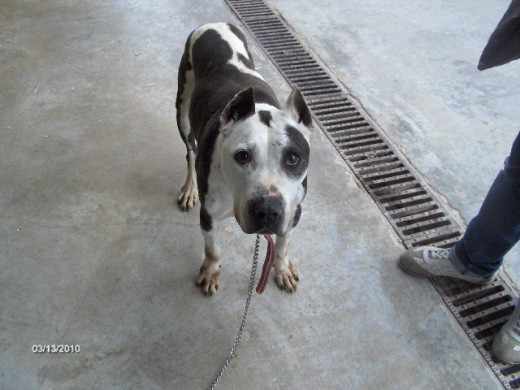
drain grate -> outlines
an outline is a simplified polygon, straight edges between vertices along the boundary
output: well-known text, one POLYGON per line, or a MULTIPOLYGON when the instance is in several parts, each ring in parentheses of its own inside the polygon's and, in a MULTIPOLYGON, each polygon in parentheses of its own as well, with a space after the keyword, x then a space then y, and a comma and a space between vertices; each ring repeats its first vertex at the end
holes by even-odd
MULTIPOLYGON (((225 0, 290 85, 298 87, 304 96, 316 122, 333 144, 391 224, 407 248, 428 245, 449 248, 460 238, 463 228, 450 215, 411 166, 400 156, 386 137, 364 111, 354 103, 346 89, 334 78, 292 31, 286 21, 262 0, 225 0)), ((441 278, 431 279, 434 286, 500 381, 506 389, 520 388, 520 365, 501 364, 490 355, 490 348, 493 337, 514 310, 516 300, 514 293, 500 275, 492 283, 484 288, 466 283, 441 278)))

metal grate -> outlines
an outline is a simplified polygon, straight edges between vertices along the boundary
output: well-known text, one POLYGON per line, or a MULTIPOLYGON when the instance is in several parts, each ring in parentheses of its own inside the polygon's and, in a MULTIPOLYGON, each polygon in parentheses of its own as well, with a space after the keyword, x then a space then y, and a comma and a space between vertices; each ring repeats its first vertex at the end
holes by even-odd
MULTIPOLYGON (((391 224, 407 248, 428 245, 449 248, 460 238, 463 228, 450 215, 411 166, 401 157, 378 127, 361 108, 356 105, 345 88, 334 78, 292 31, 286 21, 262 0, 225 0, 291 86, 297 86, 305 97, 315 121, 328 137, 391 224)), ((494 360, 490 353, 490 347, 493 337, 514 310, 516 300, 514 293, 501 276, 497 276, 493 283, 485 287, 477 287, 468 283, 441 278, 431 279, 434 286, 500 381, 506 389, 520 388, 520 365, 504 364, 494 360)))

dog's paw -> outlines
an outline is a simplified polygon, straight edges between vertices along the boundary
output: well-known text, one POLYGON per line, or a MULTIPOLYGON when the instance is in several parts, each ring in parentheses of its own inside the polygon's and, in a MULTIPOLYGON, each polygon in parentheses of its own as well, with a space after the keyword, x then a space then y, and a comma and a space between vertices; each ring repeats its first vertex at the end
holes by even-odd
POLYGON ((220 274, 220 267, 216 270, 209 270, 213 267, 208 267, 203 265, 200 269, 198 276, 196 277, 195 284, 205 296, 210 296, 214 294, 218 290, 220 274))
POLYGON ((275 265, 275 277, 276 283, 280 289, 284 290, 287 292, 293 292, 296 290, 299 279, 298 273, 296 269, 290 261, 288 261, 288 266, 283 268, 279 267, 275 265))
POLYGON ((181 189, 178 199, 178 203, 182 210, 189 211, 195 205, 198 200, 198 191, 197 187, 190 184, 185 184, 181 189))

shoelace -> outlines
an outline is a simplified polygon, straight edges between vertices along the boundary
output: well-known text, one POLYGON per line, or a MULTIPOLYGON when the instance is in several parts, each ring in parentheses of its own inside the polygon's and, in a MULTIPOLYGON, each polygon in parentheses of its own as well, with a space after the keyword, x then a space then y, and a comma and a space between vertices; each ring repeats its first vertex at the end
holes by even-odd
POLYGON ((449 254, 449 252, 445 250, 429 250, 429 257, 433 259, 440 260, 445 260, 448 258, 449 254))

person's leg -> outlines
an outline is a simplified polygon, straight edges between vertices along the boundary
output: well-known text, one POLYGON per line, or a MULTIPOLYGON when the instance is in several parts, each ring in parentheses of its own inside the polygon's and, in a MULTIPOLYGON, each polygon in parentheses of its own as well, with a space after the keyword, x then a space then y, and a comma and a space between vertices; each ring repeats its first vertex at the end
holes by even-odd
POLYGON ((506 161, 504 169, 498 174, 485 199, 478 214, 470 223, 463 237, 455 246, 454 251, 456 255, 451 259, 456 268, 478 275, 489 277, 498 270, 502 263, 503 257, 520 239, 520 132, 513 145, 510 156, 506 161))
MULTIPOLYGON (((404 270, 419 276, 446 276, 475 283, 483 283, 489 281, 502 264, 503 257, 520 239, 520 132, 516 138, 509 157, 506 161, 504 169, 498 174, 485 199, 477 216, 473 218, 461 240, 450 250, 432 247, 414 248, 408 250, 401 255, 399 264, 404 270)), ((512 315, 496 336, 492 345, 492 353, 500 360, 510 363, 520 363, 520 303, 518 303, 512 315)))
POLYGON ((417 276, 429 277, 436 276, 445 276, 465 280, 472 283, 485 283, 491 280, 493 275, 498 269, 502 263, 503 257, 520 239, 520 132, 516 138, 509 157, 506 161, 504 170, 500 171, 489 191, 478 214, 470 223, 463 237, 451 250, 430 247, 412 248, 403 253, 400 259, 399 264, 404 270, 417 276))

